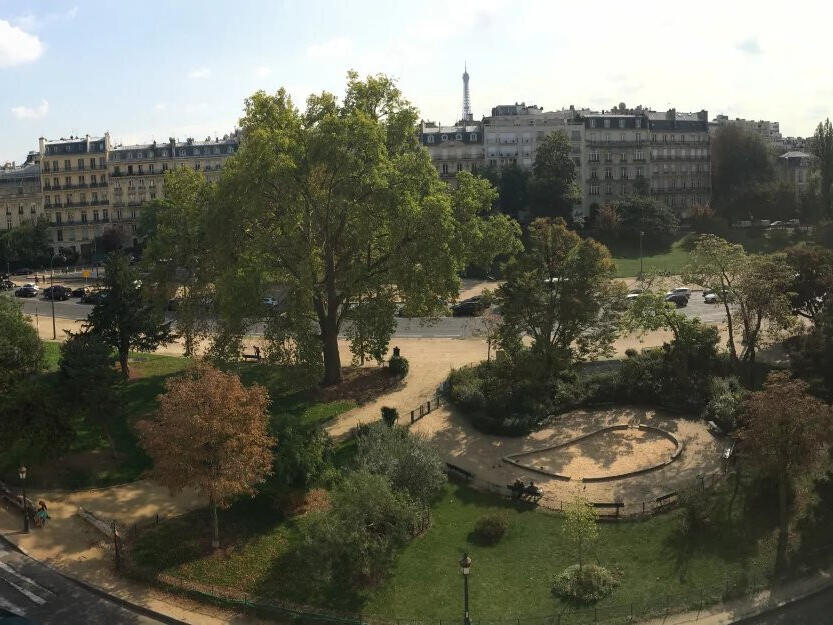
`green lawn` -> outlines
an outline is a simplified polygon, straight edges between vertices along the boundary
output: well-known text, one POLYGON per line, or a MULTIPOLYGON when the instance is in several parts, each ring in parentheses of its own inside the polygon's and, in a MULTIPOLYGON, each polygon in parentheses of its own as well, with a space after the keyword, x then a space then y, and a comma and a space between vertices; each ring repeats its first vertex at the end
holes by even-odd
MULTIPOLYGON (((667 252, 643 256, 642 263, 643 271, 647 273, 654 273, 667 272, 671 274, 678 274, 689 261, 689 251, 685 244, 686 238, 675 241, 667 252)), ((632 277, 637 276, 640 270, 640 262, 638 251, 614 256, 617 277, 632 277)))
MULTIPOLYGON (((470 590, 474 620, 551 615, 566 609, 589 610, 566 605, 550 593, 551 577, 576 561, 573 551, 561 532, 561 517, 526 508, 522 509, 497 496, 477 492, 463 485, 449 484, 433 509, 432 527, 401 551, 387 579, 377 589, 353 590, 338 585, 315 595, 304 579, 298 579, 288 554, 297 534, 292 521, 282 522, 263 505, 244 502, 220 513, 221 537, 229 547, 217 556, 208 548, 208 516, 204 510, 165 523, 141 535, 134 552, 138 565, 187 580, 245 591, 266 598, 282 599, 344 612, 378 616, 386 619, 453 620, 459 618, 461 581, 457 563, 463 551, 468 551, 473 561, 470 590), (509 516, 509 532, 497 546, 486 547, 471 543, 470 533, 481 514, 498 511, 509 516)), ((622 584, 613 596, 598 603, 599 617, 628 612, 632 602, 637 612, 664 610, 665 601, 677 608, 697 605, 701 601, 720 601, 728 586, 734 592, 751 583, 765 583, 774 554, 772 506, 738 497, 731 520, 722 519, 706 531, 690 537, 680 534, 679 511, 643 521, 600 524, 601 537, 591 559, 619 572, 622 584)))

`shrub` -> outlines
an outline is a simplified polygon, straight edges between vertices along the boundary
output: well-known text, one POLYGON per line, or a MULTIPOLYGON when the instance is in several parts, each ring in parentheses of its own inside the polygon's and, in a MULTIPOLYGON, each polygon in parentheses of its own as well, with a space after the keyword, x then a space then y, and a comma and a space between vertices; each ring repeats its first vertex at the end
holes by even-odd
POLYGON ((746 396, 746 391, 735 377, 722 378, 716 377, 711 379, 710 390, 711 398, 704 408, 702 416, 705 420, 714 422, 725 432, 732 432, 737 426, 737 417, 746 396))
POLYGON ((384 423, 389 427, 393 427, 397 422, 399 417, 397 408, 392 407, 384 406, 381 409, 381 416, 384 423))
POLYGON ((474 530, 474 537, 480 544, 491 545, 496 544, 504 535, 508 527, 508 522, 505 516, 499 513, 494 513, 481 516, 477 521, 474 530))
POLYGON ((560 597, 582 603, 592 603, 610 595, 618 585, 618 581, 614 574, 600 566, 591 564, 586 566, 573 565, 568 567, 553 579, 552 592, 560 597))
POLYGON ((409 370, 409 363, 407 359, 401 356, 392 356, 388 362, 388 370, 393 375, 400 378, 404 378, 407 374, 409 370))

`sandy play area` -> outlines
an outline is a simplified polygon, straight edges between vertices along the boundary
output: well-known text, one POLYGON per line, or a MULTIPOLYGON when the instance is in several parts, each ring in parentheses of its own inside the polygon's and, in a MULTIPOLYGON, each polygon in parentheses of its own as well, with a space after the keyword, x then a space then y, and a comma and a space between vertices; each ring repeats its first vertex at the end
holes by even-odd
POLYGON ((545 492, 541 503, 558 508, 562 502, 579 494, 594 502, 625 502, 624 515, 641 510, 643 501, 652 502, 656 497, 700 484, 699 476, 720 472, 725 441, 709 433, 702 421, 682 419, 653 409, 633 407, 613 407, 605 409, 573 411, 559 417, 555 425, 524 437, 507 437, 487 435, 475 430, 468 420, 444 406, 414 424, 413 430, 424 434, 438 445, 447 461, 475 475, 475 486, 490 487, 506 494, 505 485, 519 479, 535 482, 545 492), (581 478, 634 471, 663 462, 674 452, 675 444, 658 433, 631 428, 594 435, 574 444, 549 451, 536 450, 563 443, 608 426, 619 424, 645 425, 659 428, 673 435, 682 445, 682 452, 673 462, 661 468, 629 477, 597 482, 583 482, 581 478), (514 457, 521 463, 548 469, 572 477, 568 482, 504 462, 506 456, 514 457))

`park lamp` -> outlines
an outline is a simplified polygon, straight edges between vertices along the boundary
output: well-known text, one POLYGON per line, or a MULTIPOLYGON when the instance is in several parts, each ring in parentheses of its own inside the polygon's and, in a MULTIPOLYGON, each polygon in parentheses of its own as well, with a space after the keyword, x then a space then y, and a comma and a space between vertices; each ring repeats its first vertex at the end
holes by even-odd
POLYGON ((464 553, 459 563, 460 565, 461 572, 464 576, 468 576, 470 572, 472 561, 468 554, 464 553))
POLYGON ((27 473, 27 468, 23 465, 22 464, 19 468, 18 473, 20 480, 25 480, 27 473))

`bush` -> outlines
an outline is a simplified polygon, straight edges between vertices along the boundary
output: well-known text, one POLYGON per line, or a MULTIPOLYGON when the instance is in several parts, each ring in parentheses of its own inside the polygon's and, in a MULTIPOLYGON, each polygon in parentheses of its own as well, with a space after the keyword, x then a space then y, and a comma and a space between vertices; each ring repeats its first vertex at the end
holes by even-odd
POLYGON ((393 407, 383 406, 381 409, 381 413, 382 421, 389 427, 395 426, 397 422, 399 417, 397 409, 393 407))
POLYGON ((725 432, 731 432, 737 428, 737 418, 746 395, 746 391, 736 377, 721 378, 716 377, 711 379, 710 390, 711 398, 704 408, 702 416, 705 420, 714 422, 725 432))
POLYGON ((581 568, 577 565, 570 566, 554 578, 552 589, 553 593, 563 598, 582 603, 593 603, 610 595, 618 585, 618 581, 614 575, 604 567, 590 564, 581 568))
POLYGON ((508 521, 504 515, 497 513, 482 515, 476 522, 474 530, 474 536, 478 543, 488 545, 493 545, 500 541, 508 528, 508 521))
POLYGON ((393 375, 400 378, 404 378, 407 374, 409 370, 409 363, 407 359, 401 356, 392 356, 388 362, 388 370, 393 375))

